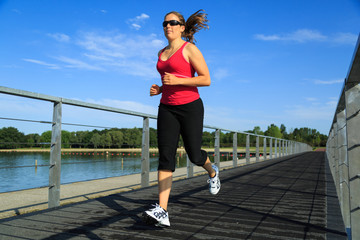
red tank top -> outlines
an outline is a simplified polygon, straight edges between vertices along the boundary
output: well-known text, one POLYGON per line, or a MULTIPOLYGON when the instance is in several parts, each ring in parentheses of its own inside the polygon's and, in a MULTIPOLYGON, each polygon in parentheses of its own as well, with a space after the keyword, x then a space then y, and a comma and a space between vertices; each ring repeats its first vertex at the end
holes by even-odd
MULTIPOLYGON (((174 75, 180 78, 190 78, 195 76, 195 70, 189 62, 185 58, 183 55, 183 51, 184 47, 189 43, 185 42, 180 49, 177 50, 169 59, 165 61, 161 60, 161 56, 164 50, 160 53, 157 64, 157 69, 160 74, 162 79, 166 72, 174 75)), ((162 85, 162 97, 160 101, 161 103, 169 105, 180 105, 190 103, 200 98, 197 87, 186 86, 178 85, 162 85)))

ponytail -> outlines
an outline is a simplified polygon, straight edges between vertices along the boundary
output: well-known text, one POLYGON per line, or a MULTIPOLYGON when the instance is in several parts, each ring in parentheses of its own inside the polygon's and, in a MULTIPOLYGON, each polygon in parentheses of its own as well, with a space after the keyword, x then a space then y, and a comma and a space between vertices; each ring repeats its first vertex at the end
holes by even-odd
POLYGON ((186 22, 185 21, 184 17, 179 12, 173 11, 165 15, 165 17, 170 14, 172 14, 176 15, 179 19, 181 24, 185 26, 185 30, 182 34, 182 38, 187 41, 193 43, 194 45, 196 41, 193 35, 197 32, 202 29, 209 29, 209 27, 207 23, 208 22, 207 15, 204 11, 205 10, 199 10, 193 14, 188 18, 186 22))
POLYGON ((205 10, 200 10, 190 16, 187 20, 185 24, 185 30, 183 33, 182 37, 185 38, 186 41, 193 43, 197 42, 196 41, 194 37, 194 34, 200 30, 203 29, 209 29, 209 27, 207 23, 208 22, 207 15, 204 11, 205 10))

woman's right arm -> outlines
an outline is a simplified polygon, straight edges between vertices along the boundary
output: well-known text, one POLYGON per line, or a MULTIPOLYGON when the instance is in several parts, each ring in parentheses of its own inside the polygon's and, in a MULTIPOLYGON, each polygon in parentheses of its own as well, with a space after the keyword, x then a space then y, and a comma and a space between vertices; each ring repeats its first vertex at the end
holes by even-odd
MULTIPOLYGON (((150 96, 153 96, 158 95, 162 93, 162 86, 158 86, 157 84, 153 84, 150 89, 150 96)), ((158 57, 160 57, 160 55, 163 50, 163 49, 158 52, 158 57)))
POLYGON ((162 93, 162 87, 157 86, 159 85, 153 84, 150 89, 150 96, 160 95, 158 94, 162 93))

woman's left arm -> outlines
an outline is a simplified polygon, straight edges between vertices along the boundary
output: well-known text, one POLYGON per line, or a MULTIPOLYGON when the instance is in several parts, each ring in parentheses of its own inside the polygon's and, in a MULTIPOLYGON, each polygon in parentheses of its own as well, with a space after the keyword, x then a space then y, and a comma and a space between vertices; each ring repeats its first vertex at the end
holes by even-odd
POLYGON ((203 56, 199 49, 195 45, 191 44, 187 44, 184 50, 184 56, 190 63, 194 68, 198 76, 190 78, 178 78, 174 75, 169 73, 165 73, 163 80, 163 84, 170 85, 174 85, 193 86, 197 87, 206 86, 210 86, 211 81, 209 71, 207 65, 203 56))

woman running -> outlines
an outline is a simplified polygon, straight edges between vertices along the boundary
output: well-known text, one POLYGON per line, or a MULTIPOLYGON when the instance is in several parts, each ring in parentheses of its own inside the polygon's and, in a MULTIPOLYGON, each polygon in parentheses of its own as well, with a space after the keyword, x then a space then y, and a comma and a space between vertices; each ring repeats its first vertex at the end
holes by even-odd
POLYGON ((158 178, 159 203, 143 213, 143 220, 147 223, 162 227, 166 227, 170 226, 169 216, 167 211, 169 198, 172 184, 172 176, 175 169, 176 155, 180 133, 183 140, 185 149, 191 162, 198 166, 202 166, 209 174, 209 190, 211 194, 217 194, 220 189, 219 171, 216 165, 212 165, 205 151, 201 149, 203 126, 204 110, 203 103, 199 95, 197 87, 209 86, 211 82, 208 68, 203 56, 199 50, 194 44, 194 34, 204 28, 208 28, 206 15, 201 9, 190 16, 186 22, 183 16, 179 13, 174 11, 166 14, 163 24, 164 34, 168 41, 168 45, 158 53, 157 69, 161 76, 162 86, 153 84, 150 89, 150 96, 162 94, 158 112, 157 128, 159 155, 158 178))

